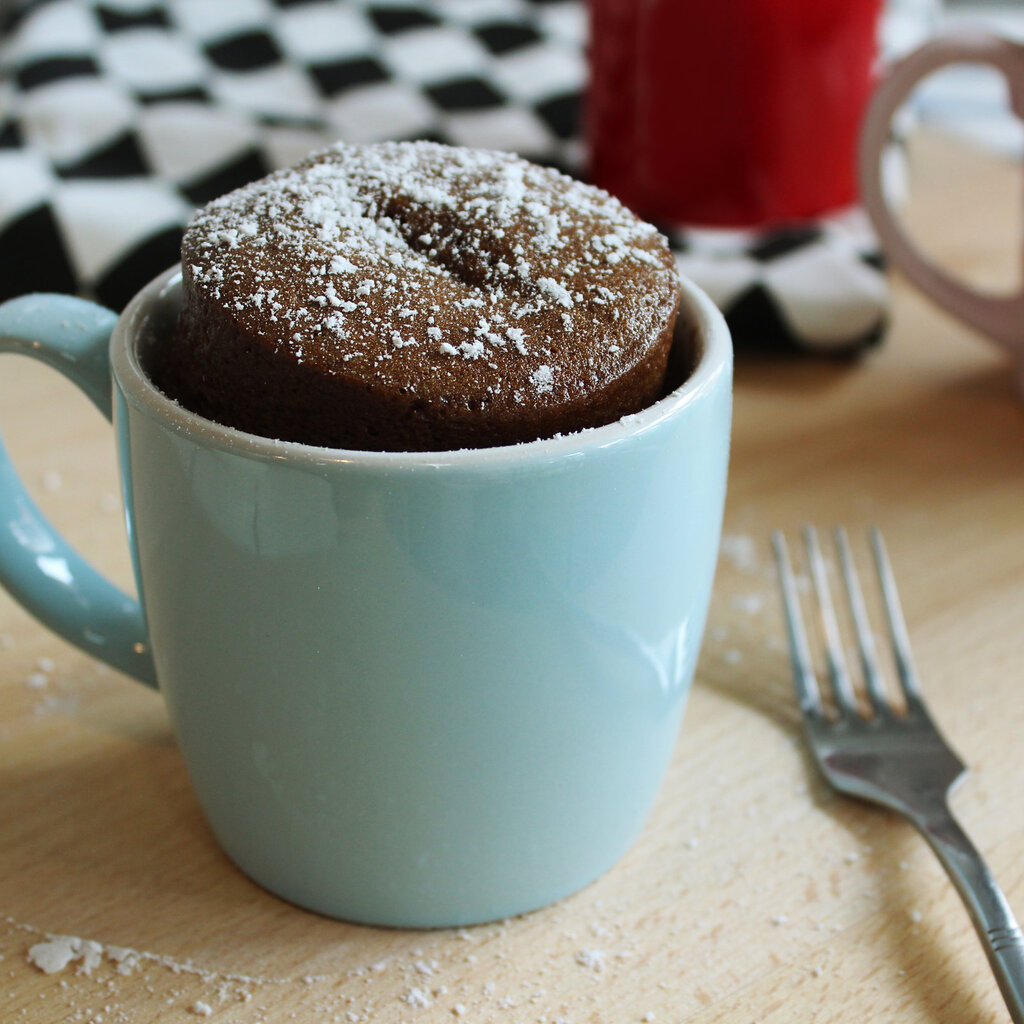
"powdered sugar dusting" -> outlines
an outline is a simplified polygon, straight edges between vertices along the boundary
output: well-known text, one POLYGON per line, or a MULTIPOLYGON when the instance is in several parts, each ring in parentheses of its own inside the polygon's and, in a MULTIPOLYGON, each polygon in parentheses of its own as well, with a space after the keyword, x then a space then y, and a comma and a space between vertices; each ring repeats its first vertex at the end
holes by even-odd
POLYGON ((543 394, 551 391, 553 386, 553 371, 549 365, 543 365, 531 374, 530 380, 538 394, 543 394))
POLYGON ((278 352, 327 372, 361 374, 411 389, 426 379, 443 394, 481 406, 573 399, 610 380, 641 360, 676 303, 674 267, 664 239, 605 192, 513 156, 419 142, 359 147, 339 144, 302 163, 218 199, 199 212, 185 235, 186 287, 198 288, 230 311, 246 329, 271 335, 278 352), (580 364, 581 337, 590 348, 585 366, 580 364))
POLYGON ((550 277, 543 277, 538 280, 538 286, 541 292, 552 299, 558 304, 567 308, 572 308, 573 304, 573 300, 571 294, 567 288, 556 280, 550 277))

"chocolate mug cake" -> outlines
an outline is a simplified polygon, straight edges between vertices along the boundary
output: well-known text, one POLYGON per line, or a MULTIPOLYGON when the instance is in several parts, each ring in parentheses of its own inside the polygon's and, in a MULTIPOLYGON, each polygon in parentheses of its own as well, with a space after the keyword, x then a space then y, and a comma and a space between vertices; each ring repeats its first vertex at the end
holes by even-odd
POLYGON ((159 386, 183 405, 211 419, 258 435, 331 447, 389 451, 423 451, 506 445, 610 423, 662 397, 680 294, 673 258, 663 237, 607 193, 511 155, 418 142, 392 142, 365 146, 339 144, 214 201, 198 212, 182 239, 183 307, 177 327, 153 372, 159 386))

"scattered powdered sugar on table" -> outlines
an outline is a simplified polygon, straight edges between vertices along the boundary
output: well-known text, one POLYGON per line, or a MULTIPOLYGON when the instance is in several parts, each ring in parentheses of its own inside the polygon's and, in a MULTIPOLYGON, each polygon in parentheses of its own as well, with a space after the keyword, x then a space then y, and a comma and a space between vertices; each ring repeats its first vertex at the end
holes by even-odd
POLYGON ((763 610, 765 601, 763 595, 759 593, 748 593, 740 595, 733 596, 732 605, 736 610, 749 615, 754 615, 759 613, 763 610))
POLYGON ((30 947, 28 954, 28 960, 46 974, 58 973, 73 963, 78 963, 80 972, 88 975, 103 962, 104 948, 100 943, 75 936, 63 935, 55 935, 30 947))
POLYGON ((25 681, 26 686, 31 689, 38 690, 45 689, 49 684, 51 675, 55 670, 56 666, 54 660, 48 657, 42 657, 37 660, 35 668, 36 670, 28 675, 25 681))
POLYGON ((600 949, 586 948, 579 951, 576 955, 575 959, 577 964, 584 967, 597 972, 601 972, 605 969, 606 959, 605 953, 600 949))
POLYGON ((147 952, 72 935, 51 933, 40 933, 34 928, 6 918, 7 923, 22 930, 44 935, 41 939, 30 946, 26 955, 28 962, 46 974, 57 974, 73 966, 78 974, 90 975, 105 962, 110 964, 118 974, 125 976, 132 974, 145 963, 168 969, 176 974, 192 975, 206 982, 227 981, 256 985, 277 985, 290 983, 296 979, 259 977, 243 974, 212 971, 187 960, 180 960, 161 954, 147 952))
POLYGON ((121 511, 121 501, 119 496, 112 492, 105 492, 99 496, 98 504, 100 509, 105 512, 109 513, 113 513, 121 511))
MULTIPOLYGON (((225 984, 228 977, 140 951, 133 984, 149 993, 142 1004, 117 1003, 109 966, 132 951, 66 935, 49 935, 33 945, 30 961, 39 969, 51 964, 54 974, 79 967, 77 982, 61 982, 65 998, 91 992, 105 1003, 102 1009, 87 1009, 83 1001, 69 1003, 67 1024, 128 1024, 137 1019, 137 1004, 169 1021, 207 1017, 256 1024, 293 1017, 331 1024, 371 1024, 379 1019, 399 1020, 406 1024, 452 1020, 490 1021, 494 1024, 577 1024, 605 1018, 596 1008, 611 1006, 606 1000, 624 998, 619 1019, 649 1021, 662 1018, 648 1004, 629 1011, 632 968, 643 964, 652 952, 633 931, 625 905, 597 899, 586 911, 586 920, 567 920, 568 928, 558 933, 563 913, 557 906, 544 926, 553 943, 549 955, 520 965, 514 952, 522 946, 501 941, 509 928, 530 928, 530 918, 423 937, 422 945, 406 946, 399 937, 387 957, 331 974, 310 974, 284 979, 254 979, 244 992, 225 984), (140 973, 146 963, 168 967, 210 987, 197 991, 194 984, 162 983, 153 975, 140 973), (264 998, 254 986, 265 984, 304 986, 264 998), (585 933, 595 937, 594 945, 581 938, 585 933), (80 969, 90 957, 89 973, 80 969)), ((789 913, 764 915, 763 925, 788 936, 798 931, 803 921, 789 913)), ((718 930, 699 920, 686 928, 705 934, 705 962, 717 957, 718 930)), ((700 1010, 708 987, 702 983, 696 995, 683 987, 673 994, 674 1003, 700 1010)), ((52 1001, 59 991, 55 987, 48 992, 52 1001)))
POLYGON ((401 996, 402 1001, 415 1008, 427 1008, 433 1005, 432 1000, 427 992, 418 987, 412 987, 401 996))
POLYGON ((742 572, 753 573, 758 571, 761 564, 755 539, 750 534, 736 533, 723 533, 720 544, 720 555, 730 562, 734 568, 742 572))

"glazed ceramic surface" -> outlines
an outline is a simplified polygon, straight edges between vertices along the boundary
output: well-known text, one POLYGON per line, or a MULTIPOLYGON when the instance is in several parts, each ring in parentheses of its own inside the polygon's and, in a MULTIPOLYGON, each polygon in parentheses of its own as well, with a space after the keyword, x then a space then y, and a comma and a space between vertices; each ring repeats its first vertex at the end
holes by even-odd
POLYGON ((894 118, 918 84, 925 78, 951 65, 982 65, 998 73, 1005 81, 1008 107, 1018 120, 1024 117, 1024 43, 979 29, 936 35, 892 65, 878 84, 865 115, 859 150, 859 172, 863 202, 888 261, 906 275, 929 298, 952 315, 981 332, 1009 352, 1013 359, 1018 396, 1024 399, 1024 285, 1018 283, 1006 294, 977 288, 938 265, 917 244, 892 206, 883 181, 886 154, 891 148, 894 118))
POLYGON ((291 902, 349 920, 401 926, 455 925, 513 915, 563 897, 601 874, 627 849, 643 824, 671 754, 699 650, 714 574, 725 491, 731 408, 731 348, 722 318, 703 294, 684 281, 684 318, 696 328, 698 363, 684 385, 650 409, 617 424, 524 445, 447 453, 389 453, 330 450, 262 439, 205 421, 163 397, 145 376, 146 352, 174 322, 180 276, 171 270, 141 292, 120 319, 81 300, 34 295, 0 307, 2 347, 42 357, 73 379, 104 409, 111 376, 130 543, 141 601, 138 605, 81 562, 34 509, 7 463, 0 466, 0 574, 13 595, 67 639, 162 690, 194 789, 225 852, 253 879, 291 902))

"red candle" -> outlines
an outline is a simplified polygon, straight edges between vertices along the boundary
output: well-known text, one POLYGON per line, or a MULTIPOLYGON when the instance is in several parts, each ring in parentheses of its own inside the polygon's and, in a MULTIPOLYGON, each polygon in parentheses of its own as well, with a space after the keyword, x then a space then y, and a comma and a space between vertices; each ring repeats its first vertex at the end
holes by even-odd
POLYGON ((587 125, 591 178, 649 219, 668 223, 731 227, 759 226, 814 217, 852 205, 857 199, 855 152, 862 115, 872 87, 881 0, 589 0, 591 20, 587 125))

